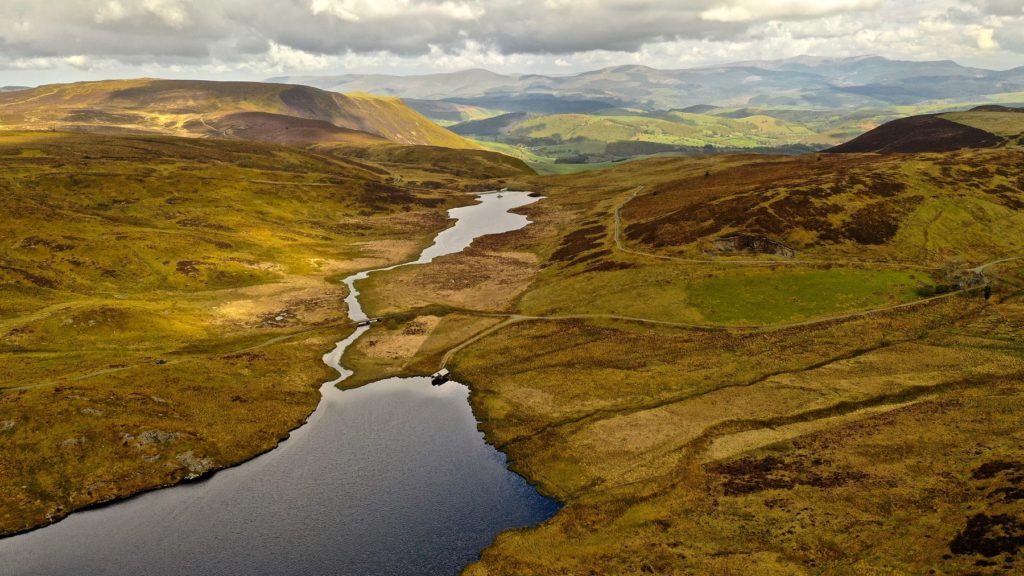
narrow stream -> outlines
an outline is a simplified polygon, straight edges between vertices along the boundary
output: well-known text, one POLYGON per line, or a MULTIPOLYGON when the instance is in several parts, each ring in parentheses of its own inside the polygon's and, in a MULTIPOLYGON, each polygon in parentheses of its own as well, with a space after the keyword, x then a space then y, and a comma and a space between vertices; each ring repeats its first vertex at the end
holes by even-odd
MULTIPOLYGON (((337 380, 323 384, 321 403, 308 421, 278 448, 247 463, 219 472, 203 481, 155 491, 105 507, 79 512, 52 526, 0 541, 0 575, 285 575, 407 575, 456 574, 503 530, 536 524, 557 512, 559 504, 538 494, 527 482, 507 469, 504 455, 485 443, 467 401, 469 388, 454 381, 434 388, 426 377, 384 380, 345 392, 334 386, 352 373, 339 365, 344 349, 370 328, 360 327, 323 358, 341 374, 337 380)), ((481 195, 479 204, 450 210, 457 224, 441 233, 411 266, 465 249, 476 237, 524 228, 530 221, 508 210, 536 201, 520 191, 481 195)), ((355 321, 366 319, 354 285, 373 271, 347 277, 349 316, 355 321)))

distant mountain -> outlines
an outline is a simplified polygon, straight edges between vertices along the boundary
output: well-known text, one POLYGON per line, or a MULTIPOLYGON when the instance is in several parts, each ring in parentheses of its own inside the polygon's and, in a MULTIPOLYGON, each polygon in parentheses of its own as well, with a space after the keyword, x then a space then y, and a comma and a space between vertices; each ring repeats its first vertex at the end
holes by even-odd
POLYGON ((848 142, 826 151, 833 153, 901 153, 944 152, 967 148, 992 148, 1002 146, 1024 145, 1024 109, 993 105, 977 107, 969 111, 935 115, 920 115, 895 120, 884 124, 848 142))
POLYGON ((806 57, 773 61, 742 62, 713 67, 673 70, 662 70, 636 65, 612 67, 569 76, 505 75, 480 70, 413 76, 361 75, 278 77, 269 81, 299 83, 337 91, 358 91, 426 100, 445 100, 508 112, 583 113, 609 107, 635 107, 650 110, 669 110, 701 105, 733 107, 750 106, 784 106, 826 109, 904 105, 945 98, 970 99, 1000 93, 1024 91, 1024 67, 1002 72, 962 66, 951 61, 897 61, 875 56, 849 58, 816 58, 806 57), (571 103, 555 109, 556 101, 571 103))
POLYGON ((471 105, 438 100, 422 100, 410 98, 401 99, 410 107, 433 120, 445 124, 455 123, 491 117, 499 113, 471 105))
POLYGON ((0 89, 0 93, 5 92, 11 92, 30 89, 29 87, 19 86, 2 86, 0 89))
POLYGON ((462 148, 479 148, 476 144, 438 126, 396 98, 362 94, 340 94, 306 86, 248 82, 222 82, 142 79, 49 85, 33 89, 0 94, 0 120, 6 129, 62 129, 113 132, 155 132, 185 136, 200 136, 311 144, 323 142, 363 144, 382 142, 462 148))
POLYGON ((720 108, 716 106, 703 104, 699 104, 676 110, 672 110, 679 112, 697 114, 705 114, 712 113, 720 108))

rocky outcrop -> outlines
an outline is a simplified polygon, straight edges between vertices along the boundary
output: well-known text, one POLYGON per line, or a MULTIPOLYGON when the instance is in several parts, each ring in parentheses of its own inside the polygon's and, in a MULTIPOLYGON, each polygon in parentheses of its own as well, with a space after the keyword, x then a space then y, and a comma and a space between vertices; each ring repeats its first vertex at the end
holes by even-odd
POLYGON ((758 235, 740 234, 714 239, 713 244, 713 250, 717 253, 739 253, 743 252, 775 255, 793 259, 797 254, 796 250, 782 243, 758 235))

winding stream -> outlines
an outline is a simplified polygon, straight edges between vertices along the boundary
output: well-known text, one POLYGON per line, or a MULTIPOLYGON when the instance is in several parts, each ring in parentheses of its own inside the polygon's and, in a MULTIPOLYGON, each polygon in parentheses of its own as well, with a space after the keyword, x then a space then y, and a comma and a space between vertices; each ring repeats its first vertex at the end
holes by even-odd
MULTIPOLYGON (((452 382, 434 388, 426 377, 384 380, 345 392, 334 385, 352 374, 338 363, 347 347, 370 328, 362 326, 323 357, 341 376, 323 385, 321 402, 306 424, 274 450, 244 464, 217 473, 203 481, 155 491, 105 507, 78 512, 51 526, 0 541, 0 575, 219 575, 399 575, 456 574, 503 530, 535 524, 553 515, 559 506, 507 469, 504 455, 485 443, 468 403, 468 387, 452 382)), ((418 260, 400 266, 428 263, 438 256, 462 251, 478 236, 520 229, 530 221, 508 211, 535 201, 522 191, 480 195, 480 204, 450 210, 457 224, 439 234, 418 260)), ((356 321, 366 319, 354 285, 372 271, 347 277, 349 317, 356 321)))

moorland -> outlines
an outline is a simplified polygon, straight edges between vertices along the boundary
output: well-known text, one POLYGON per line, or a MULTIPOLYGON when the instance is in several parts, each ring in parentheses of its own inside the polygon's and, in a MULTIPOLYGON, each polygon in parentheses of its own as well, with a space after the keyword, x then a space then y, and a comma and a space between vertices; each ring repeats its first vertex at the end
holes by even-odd
MULTIPOLYGON (((408 260, 447 225, 446 208, 473 201, 459 186, 474 186, 473 161, 465 162, 458 184, 435 171, 333 156, 280 145, 160 136, 124 136, 46 131, 0 133, 0 198, 5 216, 0 264, 0 423, 5 447, 0 456, 0 533, 16 532, 59 519, 75 509, 205 474, 272 448, 307 417, 319 400, 318 383, 330 378, 319 357, 349 330, 339 279, 354 271, 408 260)), ((475 168, 488 177, 529 170, 503 158, 493 166, 483 163, 475 168)), ((415 154, 430 156, 432 148, 424 147, 415 154)))
MULTIPOLYGON (((392 375, 423 375, 445 366, 472 389, 470 400, 486 439, 508 455, 511 467, 566 506, 548 523, 500 535, 467 574, 835 574, 1004 573, 1017 569, 1024 530, 1021 419, 1024 312, 1024 150, 1013 110, 983 108, 942 117, 938 131, 897 143, 895 137, 935 128, 934 115, 879 127, 836 150, 798 155, 729 154, 649 157, 577 174, 539 176, 521 161, 490 152, 439 127, 439 136, 469 142, 462 150, 403 142, 365 120, 341 133, 307 121, 333 121, 282 107, 280 93, 259 108, 246 97, 207 113, 199 104, 161 125, 150 118, 135 124, 93 112, 85 127, 69 108, 34 112, 28 99, 79 85, 0 99, 19 114, 0 133, 1 183, 8 223, 3 230, 0 423, 0 529, 7 534, 56 520, 77 508, 210 472, 270 449, 313 410, 326 372, 319 356, 348 331, 338 277, 407 259, 446 224, 445 209, 473 201, 469 191, 508 187, 540 193, 545 199, 521 209, 534 223, 517 232, 483 237, 461 253, 375 275, 359 285, 366 313, 383 319, 345 352, 352 387, 392 375), (264 115, 228 133, 192 132, 187 127, 249 111, 264 115), (301 140, 245 136, 310 128, 301 140)), ((139 105, 110 95, 109 87, 88 106, 114 116, 139 105)))
POLYGON ((513 467, 567 506, 541 528, 503 534, 466 573, 778 574, 951 573, 1012 571, 1021 546, 1020 443, 1022 277, 1022 151, 1012 146, 941 153, 653 158, 587 174, 524 179, 520 184, 548 197, 525 211, 536 223, 521 231, 483 240, 466 253, 443 258, 422 269, 397 270, 371 278, 362 289, 368 311, 393 317, 355 344, 346 359, 364 382, 389 374, 420 373, 445 364, 473 388, 471 401, 488 439, 509 454, 513 467), (716 249, 716 239, 739 233, 768 237, 795 250, 794 256, 716 249))

